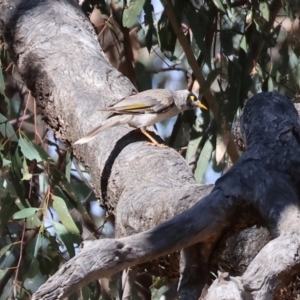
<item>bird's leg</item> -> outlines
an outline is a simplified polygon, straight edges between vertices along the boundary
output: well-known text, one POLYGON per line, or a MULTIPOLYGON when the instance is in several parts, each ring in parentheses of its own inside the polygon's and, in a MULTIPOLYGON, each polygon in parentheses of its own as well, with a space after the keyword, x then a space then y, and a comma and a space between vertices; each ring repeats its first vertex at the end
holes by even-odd
POLYGON ((152 142, 147 143, 150 145, 164 148, 167 148, 167 146, 163 144, 161 144, 154 139, 146 130, 145 128, 140 128, 141 132, 152 142))

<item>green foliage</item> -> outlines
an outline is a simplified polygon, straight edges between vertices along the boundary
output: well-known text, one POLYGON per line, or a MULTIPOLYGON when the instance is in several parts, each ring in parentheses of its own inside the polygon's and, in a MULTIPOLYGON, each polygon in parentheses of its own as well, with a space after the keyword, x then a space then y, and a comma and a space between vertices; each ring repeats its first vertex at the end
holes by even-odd
POLYGON ((154 278, 154 281, 150 288, 151 294, 151 299, 156 300, 160 300, 163 294, 163 293, 167 291, 167 283, 168 283, 166 279, 158 277, 154 278))
POLYGON ((72 210, 76 210, 80 220, 89 224, 91 229, 95 227, 82 201, 91 193, 82 181, 75 180, 71 174, 72 159, 70 154, 62 151, 58 151, 62 156, 60 160, 55 159, 55 151, 51 151, 46 139, 40 139, 38 131, 43 132, 44 128, 42 124, 31 111, 27 110, 24 101, 34 101, 28 97, 22 98, 20 91, 16 88, 10 96, 7 87, 15 74, 8 71, 4 73, 4 66, 9 65, 10 58, 1 51, 0 94, 0 161, 1 165, 0 182, 0 276, 7 284, 3 287, 1 299, 7 299, 12 291, 16 291, 14 295, 20 299, 28 299, 28 295, 36 291, 41 284, 45 282, 48 277, 56 272, 65 257, 71 257, 75 255, 75 246, 80 244, 82 240, 82 225, 73 217, 72 210), (15 276, 14 269, 18 270, 18 285, 13 288, 14 281, 10 280, 10 276, 15 276), (26 129, 26 128, 34 128, 34 132, 26 129), (35 123, 34 127, 28 125, 35 123))
POLYGON ((38 208, 30 207, 31 208, 26 208, 21 210, 17 212, 13 215, 13 219, 24 219, 28 218, 32 216, 39 210, 38 208))
MULTIPOLYGON (((204 182, 209 168, 220 174, 231 163, 227 152, 228 136, 232 123, 239 117, 245 101, 250 96, 262 91, 278 91, 298 100, 300 81, 300 56, 299 27, 295 21, 299 7, 298 1, 281 1, 282 9, 270 11, 272 1, 249 2, 212 0, 166 1, 172 3, 173 18, 181 27, 183 36, 197 61, 197 65, 207 82, 199 87, 178 36, 179 32, 174 29, 165 5, 159 10, 151 0, 112 1, 106 0, 87 0, 82 7, 90 14, 95 7, 100 10, 102 26, 97 27, 100 42, 121 71, 133 65, 137 81, 139 87, 152 87, 180 89, 190 86, 206 105, 205 91, 211 90, 218 106, 218 112, 215 116, 210 111, 186 112, 178 118, 170 134, 167 129, 170 123, 163 123, 162 131, 170 145, 181 152, 191 167, 197 182, 204 182), (124 35, 129 28, 132 44, 125 45, 124 35), (123 56, 125 47, 132 50, 134 59, 123 56), (111 33, 110 38, 102 38, 107 32, 111 33), (109 6, 113 3, 114 10, 109 6), (107 43, 112 40, 114 45, 107 43)), ((14 84, 17 72, 5 50, 0 48, 1 67, 0 80, 0 233, 0 279, 14 278, 10 269, 17 266, 19 286, 15 287, 17 298, 26 299, 51 275, 56 271, 64 260, 75 255, 75 248, 82 240, 83 226, 95 227, 85 205, 91 188, 73 177, 71 170, 73 159, 71 153, 62 150, 56 141, 45 138, 46 130, 33 111, 28 111, 33 101, 14 84), (55 144, 59 159, 50 150, 50 143, 55 144), (22 241, 26 241, 19 264, 22 241), (74 210, 79 218, 74 218, 74 210)), ((87 286, 71 299, 101 299, 101 288, 95 283, 87 286)), ((157 300, 165 292, 167 283, 159 277, 151 288, 152 298, 157 300)), ((117 276, 109 284, 111 296, 117 298, 120 288, 120 282, 117 276)), ((7 299, 11 292, 13 283, 11 279, 3 291, 3 299, 7 299)), ((135 290, 131 299, 140 299, 135 290)))
POLYGON ((143 7, 145 3, 145 0, 134 0, 136 1, 131 1, 128 6, 128 7, 125 8, 123 12, 122 21, 124 27, 131 27, 138 24, 138 18, 140 15, 142 11, 143 7))

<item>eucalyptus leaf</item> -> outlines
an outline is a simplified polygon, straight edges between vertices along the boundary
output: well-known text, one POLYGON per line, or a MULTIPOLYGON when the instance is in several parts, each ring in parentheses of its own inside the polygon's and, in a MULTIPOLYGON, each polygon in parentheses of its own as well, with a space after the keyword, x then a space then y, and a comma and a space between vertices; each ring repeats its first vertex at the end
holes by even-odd
POLYGON ((240 94, 241 86, 242 70, 239 65, 237 61, 228 59, 228 79, 229 85, 227 86, 226 91, 227 101, 221 101, 220 104, 221 119, 223 123, 224 118, 227 123, 231 123, 233 121, 234 117, 236 114, 236 112, 240 105, 240 94))
POLYGON ((1 257, 1 256, 5 255, 8 250, 9 252, 9 249, 15 244, 7 244, 9 245, 5 245, 0 251, 0 259, 1 257))
POLYGON ((211 159, 213 149, 213 145, 210 139, 208 139, 205 144, 198 159, 196 168, 195 173, 195 178, 198 183, 202 183, 203 178, 208 166, 211 159))
POLYGON ((0 94, 2 94, 6 103, 9 105, 10 105, 10 102, 8 97, 6 96, 5 91, 5 80, 4 75, 2 70, 4 69, 0 68, 1 69, 0 76, 0 94))
POLYGON ((92 226, 94 226, 94 224, 84 206, 79 199, 77 194, 72 184, 70 184, 66 178, 63 173, 51 166, 47 169, 50 171, 50 175, 52 180, 52 184, 57 187, 59 187, 66 197, 68 198, 69 202, 72 206, 72 207, 76 208, 86 222, 92 226))
POLYGON ((43 234, 39 232, 35 241, 34 250, 34 252, 33 257, 36 258, 38 254, 38 252, 40 248, 43 244, 43 234))
POLYGON ((216 146, 216 162, 218 166, 220 162, 221 162, 226 152, 229 141, 230 136, 230 132, 228 131, 224 131, 218 134, 217 133, 216 146))
POLYGON ((292 22, 294 21, 295 17, 294 11, 293 10, 291 6, 292 1, 282 1, 284 6, 283 7, 285 11, 287 14, 287 15, 292 22))
POLYGON ((263 18, 267 21, 269 21, 270 17, 270 13, 269 6, 267 2, 268 1, 261 1, 259 4, 259 11, 260 11, 263 18))
POLYGON ((145 40, 146 46, 148 50, 149 54, 153 45, 153 36, 157 34, 156 29, 154 25, 154 21, 156 20, 154 10, 154 8, 150 1, 146 1, 144 6, 144 10, 145 16, 144 14, 145 19, 145 23, 147 30, 146 29, 145 40))
POLYGON ((219 11, 220 11, 225 14, 226 12, 226 10, 221 0, 213 0, 213 2, 219 11))
POLYGON ((53 222, 53 225, 57 234, 59 238, 66 248, 71 258, 75 256, 75 251, 73 243, 74 242, 72 236, 68 231, 64 225, 56 222, 53 222))
POLYGON ((193 33, 193 37, 195 40, 203 56, 205 62, 209 69, 211 69, 211 59, 209 51, 205 43, 205 39, 208 22, 207 18, 205 18, 205 14, 207 14, 206 10, 204 8, 200 9, 202 10, 196 11, 192 5, 186 5, 185 8, 185 14, 189 21, 189 24, 191 28, 193 33))
MULTIPOLYGON (((25 201, 25 205, 17 198, 15 201, 16 206, 21 210, 14 214, 15 215, 24 211, 25 212, 21 214, 30 214, 30 210, 35 210, 37 211, 41 209, 39 208, 30 207, 28 208, 25 207, 30 205, 27 200, 26 198, 25 201)), ((39 227, 41 226, 41 222, 38 218, 35 212, 28 216, 25 216, 27 225, 28 228, 39 227)), ((22 219, 25 217, 21 217, 17 219, 22 219)))
POLYGON ((171 60, 174 60, 174 54, 177 37, 169 21, 165 12, 164 11, 159 21, 157 26, 158 32, 158 40, 159 46, 161 50, 165 55, 165 56, 171 60))
POLYGON ((26 159, 24 156, 23 163, 23 175, 22 180, 30 180, 32 178, 32 174, 29 173, 29 170, 27 164, 26 159))
POLYGON ((83 295, 82 299, 91 299, 91 291, 89 287, 87 286, 86 286, 82 288, 82 297, 83 295))
POLYGON ((52 195, 53 202, 53 206, 57 213, 61 221, 65 227, 68 231, 76 234, 80 234, 80 233, 76 225, 69 212, 65 202, 62 198, 52 195))
POLYGON ((18 199, 26 208, 25 194, 25 190, 21 180, 21 176, 19 176, 20 170, 16 169, 14 164, 15 162, 15 160, 13 160, 12 169, 11 167, 7 177, 7 186, 6 188, 11 198, 15 200, 15 199, 19 198, 18 199))
POLYGON ((3 269, 0 269, 0 280, 3 278, 10 269, 11 268, 7 268, 3 269))
POLYGON ((7 118, 0 113, 0 131, 3 136, 12 140, 13 141, 17 142, 18 140, 18 139, 14 130, 12 126, 8 121, 7 118))
MULTIPOLYGON (((158 39, 159 45, 161 50, 167 58, 173 61, 177 59, 174 55, 175 47, 177 39, 177 36, 172 27, 166 12, 166 10, 164 10, 157 24, 158 39)), ((186 1, 175 1, 174 4, 173 9, 178 23, 180 24, 181 22, 183 12, 187 3, 186 1)))
POLYGON ((49 155, 40 145, 33 143, 32 144, 33 146, 36 151, 40 156, 43 161, 52 162, 54 162, 52 158, 49 155))
POLYGON ((274 87, 273 80, 271 76, 269 76, 268 81, 268 91, 273 92, 274 91, 274 87))
POLYGON ((20 138, 18 142, 18 144, 23 154, 26 158, 30 160, 34 160, 35 159, 38 163, 42 161, 43 160, 40 154, 36 149, 36 148, 32 142, 28 141, 23 138, 20 138))
POLYGON ((34 278, 39 272, 39 263, 36 258, 33 258, 29 267, 27 275, 28 278, 34 278))
POLYGON ((1 157, 2 167, 4 167, 9 166, 12 162, 9 160, 8 160, 5 158, 4 157, 2 154, 1 157))
POLYGON ((221 70, 220 68, 216 68, 209 72, 209 74, 208 74, 204 85, 202 87, 201 85, 200 93, 203 94, 208 90, 209 90, 211 86, 216 79, 219 74, 220 74, 221 70))
POLYGON ((151 299, 156 300, 157 300, 161 299, 162 295, 166 292, 168 283, 166 279, 164 278, 159 277, 155 278, 154 282, 150 287, 151 295, 151 299))
POLYGON ((248 44, 246 38, 246 37, 247 36, 243 35, 240 42, 240 48, 244 50, 245 53, 247 53, 248 49, 248 44))
POLYGON ((145 0, 135 0, 131 2, 128 7, 124 9, 122 19, 123 26, 129 28, 137 24, 138 22, 138 18, 140 15, 142 11, 144 4, 145 4, 145 0))
POLYGON ((200 143, 202 138, 202 136, 200 137, 196 137, 198 138, 192 139, 190 140, 188 145, 185 158, 189 164, 193 162, 195 159, 196 154, 200 143))
POLYGON ((32 216, 40 209, 38 208, 31 207, 29 208, 25 208, 20 211, 16 212, 13 216, 13 219, 24 219, 32 216))

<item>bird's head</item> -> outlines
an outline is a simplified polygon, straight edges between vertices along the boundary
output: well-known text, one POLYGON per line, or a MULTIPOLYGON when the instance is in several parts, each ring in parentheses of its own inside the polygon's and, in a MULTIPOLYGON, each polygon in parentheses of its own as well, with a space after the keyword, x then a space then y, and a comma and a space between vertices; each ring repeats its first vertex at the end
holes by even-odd
POLYGON ((188 107, 193 108, 201 108, 207 110, 207 107, 201 103, 199 99, 192 93, 190 93, 187 99, 187 103, 188 107))
POLYGON ((187 90, 183 90, 181 91, 177 91, 176 94, 179 103, 177 103, 177 105, 180 109, 182 111, 191 109, 196 108, 201 108, 207 110, 207 107, 201 103, 198 99, 194 94, 187 90))

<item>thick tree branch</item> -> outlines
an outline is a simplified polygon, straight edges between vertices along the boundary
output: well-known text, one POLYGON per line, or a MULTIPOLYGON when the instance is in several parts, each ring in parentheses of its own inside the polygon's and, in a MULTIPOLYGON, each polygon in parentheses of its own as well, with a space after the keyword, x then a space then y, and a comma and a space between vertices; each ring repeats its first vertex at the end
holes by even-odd
MULTIPOLYGON (((230 225, 233 220, 237 220, 234 215, 233 204, 237 209, 245 206, 244 203, 240 202, 241 207, 224 196, 221 190, 216 190, 208 196, 199 201, 193 208, 162 224, 153 229, 128 237, 116 240, 105 239, 86 244, 83 251, 73 259, 68 262, 44 285, 40 289, 35 295, 35 299, 60 299, 74 292, 74 288, 82 286, 87 283, 98 278, 104 277, 108 277, 121 270, 127 267, 145 262, 199 242, 215 241, 230 225), (224 210, 217 209, 222 203, 224 210), (95 254, 98 258, 95 261, 95 254), (172 241, 171 239, 165 237, 172 237, 172 241)), ((192 185, 189 190, 195 191, 192 185)))

